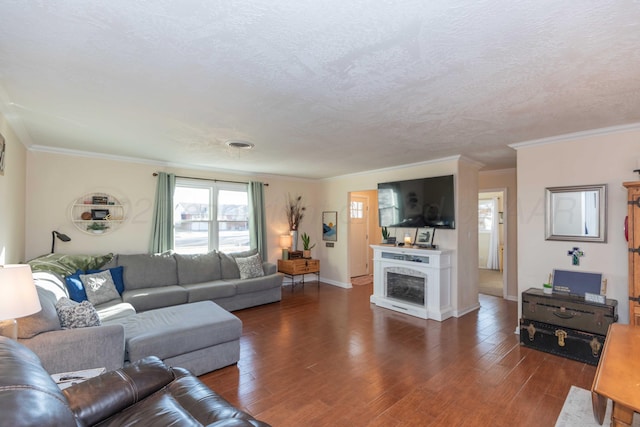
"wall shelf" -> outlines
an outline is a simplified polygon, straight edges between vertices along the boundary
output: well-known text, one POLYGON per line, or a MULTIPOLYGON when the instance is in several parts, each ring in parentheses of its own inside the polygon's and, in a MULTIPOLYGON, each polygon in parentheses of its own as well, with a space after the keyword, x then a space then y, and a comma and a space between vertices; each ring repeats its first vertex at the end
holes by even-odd
POLYGON ((125 207, 115 196, 105 193, 94 192, 86 194, 74 200, 69 210, 70 219, 74 226, 80 231, 86 234, 95 235, 102 235, 110 233, 116 230, 126 219, 125 215, 126 211, 125 207), (103 229, 94 229, 88 228, 94 224, 106 227, 103 229))

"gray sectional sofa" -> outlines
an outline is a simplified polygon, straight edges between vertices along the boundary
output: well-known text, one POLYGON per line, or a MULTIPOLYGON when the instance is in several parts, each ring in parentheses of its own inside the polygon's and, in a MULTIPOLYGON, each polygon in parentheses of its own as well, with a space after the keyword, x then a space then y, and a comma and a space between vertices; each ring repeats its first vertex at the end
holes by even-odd
POLYGON ((125 291, 122 295, 123 302, 129 303, 139 312, 166 306, 210 300, 229 311, 233 311, 280 300, 283 276, 278 272, 275 264, 266 262, 262 263, 264 276, 242 279, 236 259, 255 255, 256 251, 248 251, 229 254, 213 251, 206 254, 185 255, 172 253, 152 254, 115 255, 103 268, 124 266, 125 291))
POLYGON ((19 341, 34 351, 50 373, 102 367, 112 370, 149 355, 156 355, 170 365, 183 367, 198 375, 235 363, 239 360, 240 319, 228 312, 258 305, 279 301, 281 297, 282 275, 273 263, 263 262, 258 277, 244 278, 246 271, 238 267, 242 261, 255 257, 255 251, 227 254, 214 251, 206 254, 184 255, 174 253, 91 256, 50 254, 30 261, 42 308, 41 312, 18 320, 19 341), (71 295, 62 275, 69 277, 78 270, 101 271, 121 268, 123 283, 121 295, 94 306, 100 319, 99 326, 62 328, 56 306, 61 299, 71 295))

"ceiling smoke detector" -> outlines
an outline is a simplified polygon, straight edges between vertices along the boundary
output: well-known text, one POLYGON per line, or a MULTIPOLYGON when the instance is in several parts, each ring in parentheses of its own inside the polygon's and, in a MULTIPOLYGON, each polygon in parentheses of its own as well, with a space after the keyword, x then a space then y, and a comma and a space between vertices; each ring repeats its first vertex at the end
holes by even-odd
POLYGON ((254 148, 255 144, 252 143, 247 141, 239 140, 229 140, 225 142, 225 143, 227 147, 244 150, 249 150, 254 148))

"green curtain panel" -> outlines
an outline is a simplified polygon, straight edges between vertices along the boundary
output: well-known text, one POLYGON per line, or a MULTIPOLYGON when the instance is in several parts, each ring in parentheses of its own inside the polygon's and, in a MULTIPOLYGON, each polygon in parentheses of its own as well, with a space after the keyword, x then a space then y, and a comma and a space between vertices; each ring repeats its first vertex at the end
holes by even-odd
POLYGON ((265 214, 264 191, 264 184, 261 182, 249 182, 248 189, 249 211, 249 221, 250 243, 251 248, 257 248, 263 260, 268 260, 267 247, 267 232, 265 214))
POLYGON ((155 204, 153 216, 152 233, 150 248, 150 253, 158 253, 173 249, 174 247, 173 210, 174 212, 173 201, 176 179, 175 174, 159 172, 157 178, 157 184, 155 204))

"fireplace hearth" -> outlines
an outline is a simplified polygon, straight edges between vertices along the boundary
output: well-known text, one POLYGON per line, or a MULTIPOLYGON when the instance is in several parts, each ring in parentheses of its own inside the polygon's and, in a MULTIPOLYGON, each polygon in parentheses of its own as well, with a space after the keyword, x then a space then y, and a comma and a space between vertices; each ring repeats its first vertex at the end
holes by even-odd
POLYGON ((452 316, 453 312, 451 304, 451 281, 450 277, 451 263, 451 251, 376 245, 372 245, 374 252, 374 289, 370 301, 378 306, 425 319, 444 320, 452 316))
POLYGON ((389 271, 391 269, 387 269, 386 274, 386 283, 387 297, 422 306, 425 306, 425 289, 426 275, 413 271, 409 274, 405 274, 397 272, 389 271))

